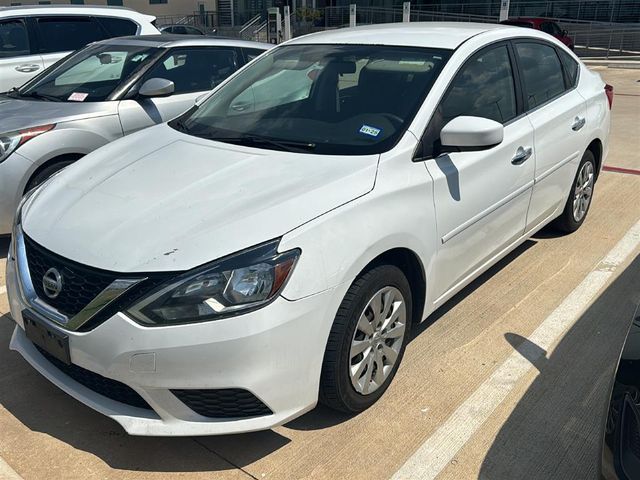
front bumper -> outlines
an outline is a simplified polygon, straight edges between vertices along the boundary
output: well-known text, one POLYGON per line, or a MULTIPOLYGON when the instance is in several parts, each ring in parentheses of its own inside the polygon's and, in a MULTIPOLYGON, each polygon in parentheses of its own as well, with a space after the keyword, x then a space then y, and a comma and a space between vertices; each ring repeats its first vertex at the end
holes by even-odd
MULTIPOLYGON (((317 402, 321 366, 327 337, 333 317, 331 290, 295 301, 289 301, 281 297, 262 309, 241 316, 198 324, 151 328, 140 326, 120 312, 89 332, 63 331, 68 335, 72 364, 122 383, 136 391, 150 406, 151 410, 131 406, 108 398, 79 383, 56 367, 28 340, 24 331, 22 312, 27 307, 19 295, 14 259, 7 262, 7 286, 11 312, 17 324, 9 348, 17 351, 35 368, 53 383, 76 399, 120 423, 128 433, 136 435, 202 435, 236 433, 267 429, 284 423, 312 409, 317 402), (273 414, 246 418, 213 418, 200 415, 179 400, 170 390, 181 389, 235 389, 249 391, 271 410, 273 414)), ((61 329, 40 317, 51 327, 61 329)))

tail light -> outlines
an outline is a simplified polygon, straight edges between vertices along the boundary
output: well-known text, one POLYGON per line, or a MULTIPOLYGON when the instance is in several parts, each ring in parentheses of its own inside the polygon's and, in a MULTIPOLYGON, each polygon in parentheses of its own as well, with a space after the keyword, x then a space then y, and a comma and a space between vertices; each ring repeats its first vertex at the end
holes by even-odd
POLYGON ((614 90, 612 85, 606 84, 604 88, 606 94, 610 110, 612 107, 613 100, 614 94, 614 90))

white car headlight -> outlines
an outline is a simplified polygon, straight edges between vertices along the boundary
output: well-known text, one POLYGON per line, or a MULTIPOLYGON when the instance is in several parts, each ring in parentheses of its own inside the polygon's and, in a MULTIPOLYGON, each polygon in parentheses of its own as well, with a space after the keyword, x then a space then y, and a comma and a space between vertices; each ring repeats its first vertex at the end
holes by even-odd
POLYGON ((213 320, 235 315, 259 308, 274 300, 284 286, 291 273, 300 254, 299 249, 277 254, 278 239, 252 248, 181 275, 169 284, 159 287, 125 312, 139 323, 150 326, 172 325, 213 320))
POLYGON ((44 125, 7 133, 0 134, 0 163, 4 161, 12 153, 19 147, 31 139, 36 137, 41 134, 51 130, 55 127, 55 124, 47 124, 49 125, 44 125))

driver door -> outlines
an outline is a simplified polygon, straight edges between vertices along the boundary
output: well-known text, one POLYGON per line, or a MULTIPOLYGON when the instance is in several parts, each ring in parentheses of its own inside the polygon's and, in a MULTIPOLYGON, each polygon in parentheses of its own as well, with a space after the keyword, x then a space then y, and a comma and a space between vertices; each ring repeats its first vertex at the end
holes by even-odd
POLYGON ((236 49, 232 47, 191 47, 172 49, 155 64, 132 88, 131 99, 121 101, 118 109, 123 130, 125 135, 140 129, 171 120, 193 106, 197 98, 211 90, 239 68, 241 58, 236 49), (172 95, 164 97, 149 98, 137 96, 136 93, 143 83, 152 78, 163 78, 174 82, 175 89, 172 95))
POLYGON ((507 43, 489 46, 470 57, 456 75, 440 103, 423 137, 423 148, 427 158, 425 165, 433 181, 437 231, 440 246, 434 266, 436 282, 432 282, 430 295, 440 304, 456 292, 478 271, 490 263, 523 235, 534 177, 533 129, 527 117, 523 114, 514 75, 515 65, 511 48, 507 43), (496 146, 480 149, 445 147, 440 146, 440 131, 449 121, 458 116, 484 117, 502 123, 504 130, 504 140, 496 146))

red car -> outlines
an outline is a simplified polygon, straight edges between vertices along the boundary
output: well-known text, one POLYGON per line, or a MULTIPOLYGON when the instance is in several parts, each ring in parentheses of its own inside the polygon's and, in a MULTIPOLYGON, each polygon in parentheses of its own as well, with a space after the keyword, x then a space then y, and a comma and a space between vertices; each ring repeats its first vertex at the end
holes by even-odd
POLYGON ((574 50, 574 42, 568 35, 567 31, 560 28, 560 26, 555 22, 551 20, 543 18, 525 17, 516 17, 500 22, 502 24, 525 27, 540 30, 553 36, 559 40, 572 50, 574 50))

